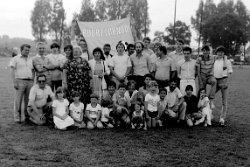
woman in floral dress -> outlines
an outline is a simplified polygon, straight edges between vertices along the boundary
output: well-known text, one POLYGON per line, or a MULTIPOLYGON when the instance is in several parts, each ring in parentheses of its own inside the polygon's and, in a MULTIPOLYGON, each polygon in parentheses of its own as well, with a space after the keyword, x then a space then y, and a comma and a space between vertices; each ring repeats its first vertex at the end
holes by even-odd
POLYGON ((63 69, 64 75, 63 83, 65 90, 66 88, 66 95, 67 99, 71 102, 73 102, 73 92, 78 92, 80 95, 80 101, 86 104, 90 102, 91 87, 90 87, 91 73, 91 69, 87 61, 79 56, 83 53, 81 53, 81 48, 78 46, 74 46, 73 49, 73 57, 72 59, 68 59, 64 66, 64 71, 63 69))

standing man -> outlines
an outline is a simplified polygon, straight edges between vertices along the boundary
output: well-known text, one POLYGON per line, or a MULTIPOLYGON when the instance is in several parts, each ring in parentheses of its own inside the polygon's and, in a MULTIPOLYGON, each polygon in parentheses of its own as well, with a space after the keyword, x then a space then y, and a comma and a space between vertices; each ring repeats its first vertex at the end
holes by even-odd
POLYGON ((223 46, 219 46, 216 50, 217 57, 216 58, 214 65, 214 77, 216 78, 217 82, 217 87, 216 92, 219 91, 221 91, 222 97, 222 109, 219 122, 221 126, 224 126, 227 112, 227 102, 228 84, 228 79, 233 72, 232 66, 230 60, 227 60, 226 57, 225 53, 226 51, 224 47, 223 46))
POLYGON ((52 87, 52 81, 50 67, 50 62, 48 57, 46 57, 46 50, 45 43, 43 42, 38 42, 36 47, 37 49, 37 54, 33 59, 33 64, 35 72, 36 77, 37 76, 41 74, 44 74, 46 77, 46 83, 50 86, 52 87))
POLYGON ((164 46, 160 46, 157 51, 156 53, 159 58, 156 62, 155 64, 154 71, 154 75, 157 82, 158 82, 159 88, 163 88, 168 86, 169 85, 169 81, 174 78, 174 74, 176 71, 176 69, 172 59, 171 58, 167 56, 167 48, 164 46))
POLYGON ((110 54, 111 49, 111 45, 107 43, 106 43, 103 48, 103 49, 105 60, 107 63, 109 67, 110 61, 113 56, 114 55, 110 54))
POLYGON ((180 60, 177 65, 177 70, 178 76, 180 79, 180 90, 183 95, 187 94, 185 92, 185 90, 187 85, 191 85, 193 88, 193 94, 196 95, 196 86, 195 82, 196 66, 196 61, 192 59, 191 58, 192 49, 189 47, 184 47, 183 50, 184 59, 180 60))
POLYGON ((157 60, 157 57, 153 50, 152 50, 149 48, 151 41, 149 37, 145 37, 143 40, 144 46, 143 53, 149 56, 150 58, 152 68, 155 64, 157 60))
POLYGON ((211 85, 211 87, 208 96, 210 100, 210 104, 212 109, 216 108, 215 107, 213 102, 214 96, 215 98, 216 88, 217 82, 214 76, 214 67, 215 57, 212 55, 210 55, 210 50, 209 46, 206 45, 202 47, 202 49, 203 55, 197 59, 196 64, 197 71, 199 84, 199 89, 204 88, 206 91, 206 86, 207 84, 211 85))
POLYGON ((150 73, 151 65, 150 59, 149 55, 145 54, 144 55, 143 48, 144 46, 142 42, 136 42, 135 45, 136 52, 132 55, 130 57, 131 62, 132 66, 133 77, 136 82, 138 87, 141 87, 143 85, 144 81, 144 75, 150 73))
POLYGON ((27 109, 29 93, 31 88, 33 84, 34 77, 34 73, 33 69, 32 60, 29 56, 29 53, 31 46, 27 44, 24 44, 20 47, 21 53, 13 58, 10 65, 12 70, 11 69, 12 78, 16 92, 15 94, 14 115, 14 121, 20 124, 23 120, 22 115, 22 102, 24 99, 24 111, 25 121, 29 120, 28 119, 28 116, 27 109))
POLYGON ((127 48, 128 54, 128 56, 132 56, 130 55, 134 54, 135 50, 135 45, 133 44, 128 44, 127 48))
POLYGON ((82 57, 84 59, 88 61, 93 58, 92 56, 91 58, 88 52, 87 41, 86 43, 85 39, 80 39, 78 45, 81 47, 82 53, 80 57, 82 57))

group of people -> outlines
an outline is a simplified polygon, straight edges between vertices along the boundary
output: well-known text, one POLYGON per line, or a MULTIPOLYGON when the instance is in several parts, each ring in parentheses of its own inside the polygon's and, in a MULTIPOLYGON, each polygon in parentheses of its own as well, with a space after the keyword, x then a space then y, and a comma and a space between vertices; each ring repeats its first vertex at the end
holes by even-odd
POLYGON ((167 47, 159 43, 155 44, 152 51, 149 47, 151 40, 147 37, 140 41, 127 45, 121 40, 116 46, 117 55, 110 55, 111 45, 106 43, 102 48, 98 47, 93 50, 92 55, 88 52, 86 40, 82 39, 78 41, 78 45, 69 45, 65 46, 61 54, 60 47, 57 43, 50 44, 51 53, 46 56, 46 44, 42 42, 37 42, 37 55, 33 57, 29 56, 30 45, 25 44, 20 47, 21 53, 13 58, 10 63, 15 91, 14 121, 20 123, 25 121, 34 123, 38 125, 53 124, 57 129, 64 130, 72 126, 79 128, 89 128, 87 129, 122 127, 136 129, 145 129, 159 127, 167 125, 169 120, 174 120, 177 124, 185 126, 192 126, 202 124, 205 126, 212 126, 211 119, 213 119, 212 111, 215 107, 213 102, 216 92, 221 91, 222 95, 222 109, 219 122, 224 127, 227 111, 227 105, 228 79, 233 71, 231 64, 226 55, 226 50, 223 46, 219 46, 215 51, 215 56, 208 45, 202 47, 202 55, 195 60, 191 58, 192 50, 189 46, 184 46, 183 40, 177 40, 177 46, 175 51, 168 53, 167 47), (207 93, 207 84, 211 85, 210 89, 207 93), (198 78, 198 86, 196 83, 196 78, 198 78))

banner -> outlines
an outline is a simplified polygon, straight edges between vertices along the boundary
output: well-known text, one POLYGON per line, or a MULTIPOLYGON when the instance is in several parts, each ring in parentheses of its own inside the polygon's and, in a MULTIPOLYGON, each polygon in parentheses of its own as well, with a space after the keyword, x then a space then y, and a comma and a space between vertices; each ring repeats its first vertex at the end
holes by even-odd
POLYGON ((81 31, 87 43, 89 52, 92 56, 92 52, 94 48, 99 47, 103 49, 104 44, 107 43, 111 45, 111 54, 115 55, 116 54, 117 54, 116 50, 116 46, 119 41, 124 41, 128 43, 134 43, 134 42, 130 25, 130 21, 129 18, 125 18, 127 19, 122 19, 113 21, 97 22, 82 22, 78 21, 78 24, 81 31))

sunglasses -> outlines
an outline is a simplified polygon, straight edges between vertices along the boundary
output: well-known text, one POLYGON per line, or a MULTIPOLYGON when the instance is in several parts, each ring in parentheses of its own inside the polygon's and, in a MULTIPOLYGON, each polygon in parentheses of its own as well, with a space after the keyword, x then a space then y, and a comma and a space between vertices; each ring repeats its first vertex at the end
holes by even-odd
POLYGON ((47 81, 43 80, 38 80, 38 83, 45 83, 47 81))

